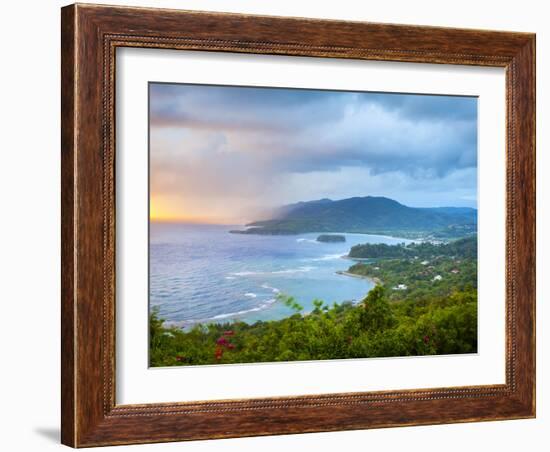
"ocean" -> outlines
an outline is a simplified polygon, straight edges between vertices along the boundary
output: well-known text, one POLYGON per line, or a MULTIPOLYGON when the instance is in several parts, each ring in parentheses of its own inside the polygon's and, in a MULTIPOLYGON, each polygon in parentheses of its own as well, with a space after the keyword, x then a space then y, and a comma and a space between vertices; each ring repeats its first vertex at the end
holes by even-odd
POLYGON ((344 258, 351 246, 361 243, 409 243, 410 240, 363 234, 343 234, 346 238, 346 243, 322 243, 316 241, 318 233, 282 236, 272 236, 233 234, 228 230, 243 228, 238 226, 155 223, 150 224, 149 295, 150 308, 157 307, 160 315, 170 325, 187 326, 197 323, 226 322, 236 320, 252 323, 259 320, 275 320, 290 316, 293 312, 276 298, 279 293, 292 296, 303 306, 306 313, 313 309, 313 300, 320 299, 329 304, 348 301, 355 302, 362 300, 373 286, 372 281, 338 274, 335 272, 347 270, 354 262, 344 258))

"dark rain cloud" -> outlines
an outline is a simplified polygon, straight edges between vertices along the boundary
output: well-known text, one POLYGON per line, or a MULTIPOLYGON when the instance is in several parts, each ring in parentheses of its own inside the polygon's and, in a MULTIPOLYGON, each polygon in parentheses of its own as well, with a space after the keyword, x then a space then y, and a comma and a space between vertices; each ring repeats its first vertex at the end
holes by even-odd
MULTIPOLYGON (((203 187, 211 194, 228 186, 247 180, 246 189, 264 193, 272 189, 269 184, 285 175, 314 175, 326 173, 348 172, 354 174, 353 167, 377 179, 387 174, 392 179, 400 178, 404 196, 416 187, 424 186, 427 192, 437 192, 437 187, 452 193, 454 184, 460 183, 459 192, 470 197, 476 192, 477 145, 477 98, 471 97, 285 89, 164 84, 150 84, 150 99, 152 183, 160 190, 193 192, 194 187, 203 187), (456 174, 467 174, 466 179, 456 174)), ((312 191, 304 186, 304 193, 312 191)))
POLYGON ((282 159, 273 163, 290 171, 304 172, 350 165, 367 165, 376 173, 401 169, 410 174, 430 174, 442 176, 452 169, 476 166, 477 120, 477 99, 470 97, 413 95, 286 89, 274 89, 193 85, 151 84, 151 123, 154 128, 175 127, 231 133, 238 131, 248 136, 243 146, 256 148, 257 152, 269 152, 282 159))

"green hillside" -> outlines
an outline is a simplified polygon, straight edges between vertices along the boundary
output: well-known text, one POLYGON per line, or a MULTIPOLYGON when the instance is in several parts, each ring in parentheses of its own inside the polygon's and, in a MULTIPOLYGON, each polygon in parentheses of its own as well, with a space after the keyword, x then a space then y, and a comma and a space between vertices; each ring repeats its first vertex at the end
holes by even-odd
POLYGON ((348 232, 367 233, 399 231, 430 231, 447 230, 452 232, 447 235, 454 236, 467 235, 475 230, 477 222, 477 210, 472 208, 417 208, 409 207, 389 198, 367 196, 350 198, 336 201, 326 199, 308 202, 303 202, 281 208, 275 218, 263 221, 257 221, 247 225, 247 229, 230 232, 237 233, 274 235, 283 234, 295 234, 313 232, 348 232))

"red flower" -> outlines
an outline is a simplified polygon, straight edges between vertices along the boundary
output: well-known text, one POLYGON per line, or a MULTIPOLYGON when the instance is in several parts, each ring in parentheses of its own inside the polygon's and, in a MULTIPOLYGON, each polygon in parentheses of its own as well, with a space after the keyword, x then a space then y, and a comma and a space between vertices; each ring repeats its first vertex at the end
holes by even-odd
POLYGON ((215 351, 215 357, 218 361, 219 360, 222 358, 223 354, 223 349, 219 347, 217 347, 215 351))
POLYGON ((424 336, 423 340, 425 344, 428 344, 430 340, 429 336, 425 335, 427 336, 424 336))
POLYGON ((226 338, 222 337, 220 337, 216 342, 217 344, 222 346, 227 345, 228 342, 226 338))
POLYGON ((184 360, 187 359, 183 356, 179 355, 177 355, 175 359, 180 362, 186 361, 184 360))
POLYGON ((234 331, 232 330, 226 330, 228 331, 224 331, 223 335, 228 336, 230 336, 234 335, 234 331))
POLYGON ((235 347, 235 345, 231 343, 229 343, 228 345, 227 343, 227 348, 230 349, 234 349, 235 347))

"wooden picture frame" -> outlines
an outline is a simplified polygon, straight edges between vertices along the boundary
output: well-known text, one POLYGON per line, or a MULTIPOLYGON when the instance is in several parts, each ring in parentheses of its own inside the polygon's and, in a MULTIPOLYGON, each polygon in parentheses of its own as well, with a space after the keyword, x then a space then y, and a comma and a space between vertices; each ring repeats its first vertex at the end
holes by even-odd
POLYGON ((62 443, 77 447, 343 430, 412 425, 527 418, 535 417, 535 38, 534 34, 428 27, 135 8, 83 5, 76 4, 62 8, 62 401, 62 443), (506 72, 506 383, 501 385, 336 394, 309 396, 135 405, 115 404, 115 126, 114 121, 115 51, 119 46, 358 59, 503 67, 506 72))

